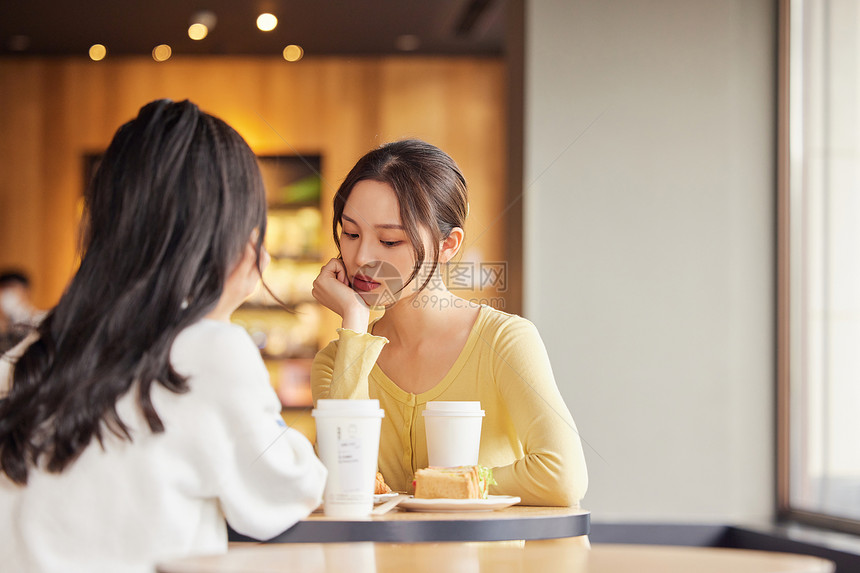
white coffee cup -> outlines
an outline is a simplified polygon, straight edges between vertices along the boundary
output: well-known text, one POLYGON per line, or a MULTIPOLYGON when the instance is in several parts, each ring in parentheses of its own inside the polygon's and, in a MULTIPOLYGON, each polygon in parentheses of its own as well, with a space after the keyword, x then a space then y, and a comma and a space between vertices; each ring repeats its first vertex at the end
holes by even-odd
POLYGON ((424 419, 429 465, 435 467, 450 467, 476 465, 478 463, 482 422, 485 412, 481 410, 479 401, 432 401, 427 403, 423 413, 424 419))
POLYGON ((324 514, 333 517, 367 517, 372 512, 375 479, 380 439, 381 421, 385 412, 379 408, 379 400, 349 400, 319 399, 312 413, 316 423, 317 448, 321 460, 329 472, 324 493, 324 514))

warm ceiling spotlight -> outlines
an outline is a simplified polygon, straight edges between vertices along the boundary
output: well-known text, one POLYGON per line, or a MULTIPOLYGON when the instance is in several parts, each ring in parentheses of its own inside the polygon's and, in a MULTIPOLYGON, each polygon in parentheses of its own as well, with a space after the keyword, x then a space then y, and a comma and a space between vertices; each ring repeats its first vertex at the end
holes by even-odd
POLYGON ((268 32, 275 29, 278 22, 277 17, 270 13, 263 13, 258 16, 256 23, 259 30, 268 32))
POLYGON ((217 22, 217 18, 215 14, 208 10, 199 10, 193 14, 190 20, 190 24, 188 30, 188 36, 193 40, 202 40, 214 29, 217 22))
POLYGON ((208 34, 209 30, 207 26, 201 23, 194 23, 189 26, 188 31, 188 36, 193 40, 201 40, 205 38, 208 34))
POLYGON ((296 45, 287 45, 283 51, 283 56, 286 61, 291 62, 295 62, 300 60, 303 56, 304 51, 300 46, 296 45))
POLYGON ((160 62, 166 61, 170 58, 172 54, 172 50, 170 46, 166 44, 162 44, 155 47, 152 52, 152 56, 155 61, 160 62))
POLYGON ((99 61, 103 60, 106 56, 107 50, 105 46, 101 44, 93 44, 89 49, 89 57, 94 61, 99 61))

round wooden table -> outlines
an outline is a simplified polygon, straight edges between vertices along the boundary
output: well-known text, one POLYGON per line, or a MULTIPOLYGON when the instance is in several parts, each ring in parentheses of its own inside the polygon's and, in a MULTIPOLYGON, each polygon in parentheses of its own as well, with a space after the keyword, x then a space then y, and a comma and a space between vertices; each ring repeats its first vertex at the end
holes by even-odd
MULTIPOLYGON (((479 541, 527 540, 548 539, 588 535, 590 527, 590 515, 588 511, 571 508, 514 506, 496 511, 444 513, 430 513, 406 511, 397 509, 383 515, 372 516, 368 519, 354 520, 327 518, 321 513, 315 513, 267 542, 276 543, 359 542, 363 541, 386 542, 479 541)), ((231 532, 230 541, 250 541, 245 537, 231 532)))
POLYGON ((187 558, 161 564, 156 571, 160 573, 276 573, 280 572, 331 573, 435 573, 454 571, 461 573, 477 573, 490 571, 494 573, 816 573, 832 573, 834 569, 832 562, 810 556, 736 549, 714 548, 599 544, 590 549, 574 543, 572 539, 477 543, 420 543, 406 544, 372 543, 259 544, 254 546, 233 548, 224 555, 187 558))

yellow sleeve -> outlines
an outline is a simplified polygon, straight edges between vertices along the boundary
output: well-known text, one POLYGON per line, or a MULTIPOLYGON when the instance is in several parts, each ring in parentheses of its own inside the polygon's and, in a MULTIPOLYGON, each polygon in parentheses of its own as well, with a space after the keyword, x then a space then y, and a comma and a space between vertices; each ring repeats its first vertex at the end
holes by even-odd
POLYGON ((491 489, 491 493, 521 496, 524 504, 564 506, 576 506, 584 495, 588 484, 586 466, 580 438, 573 419, 557 387, 545 347, 534 325, 527 320, 518 318, 509 321, 499 330, 493 344, 494 378, 502 398, 511 416, 517 435, 523 446, 525 456, 511 464, 493 469, 496 485, 491 489))
POLYGON ((320 399, 369 399, 368 377, 384 345, 388 342, 387 338, 372 335, 368 333, 358 333, 352 330, 341 328, 338 332, 339 340, 333 341, 316 355, 311 369, 311 381, 314 404, 320 399))

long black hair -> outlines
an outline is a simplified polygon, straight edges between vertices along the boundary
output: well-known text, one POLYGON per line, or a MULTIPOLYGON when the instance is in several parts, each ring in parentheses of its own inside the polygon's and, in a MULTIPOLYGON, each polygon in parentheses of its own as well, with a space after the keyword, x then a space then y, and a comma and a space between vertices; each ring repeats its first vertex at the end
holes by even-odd
POLYGON ((0 400, 0 468, 12 481, 26 485, 29 468, 43 462, 48 472, 63 472, 95 438, 102 443, 106 430, 131 441, 130 430, 117 413, 116 402, 129 391, 133 391, 151 432, 165 430, 149 396, 154 383, 179 394, 188 390, 187 381, 172 368, 168 355, 178 333, 210 312, 219 300, 227 277, 239 260, 255 228, 260 229, 256 245, 258 260, 266 226, 265 193, 255 156, 241 136, 226 123, 199 110, 193 103, 159 100, 142 107, 137 117, 118 129, 86 193, 80 266, 59 302, 38 328, 38 337, 15 362, 10 392, 0 400))

